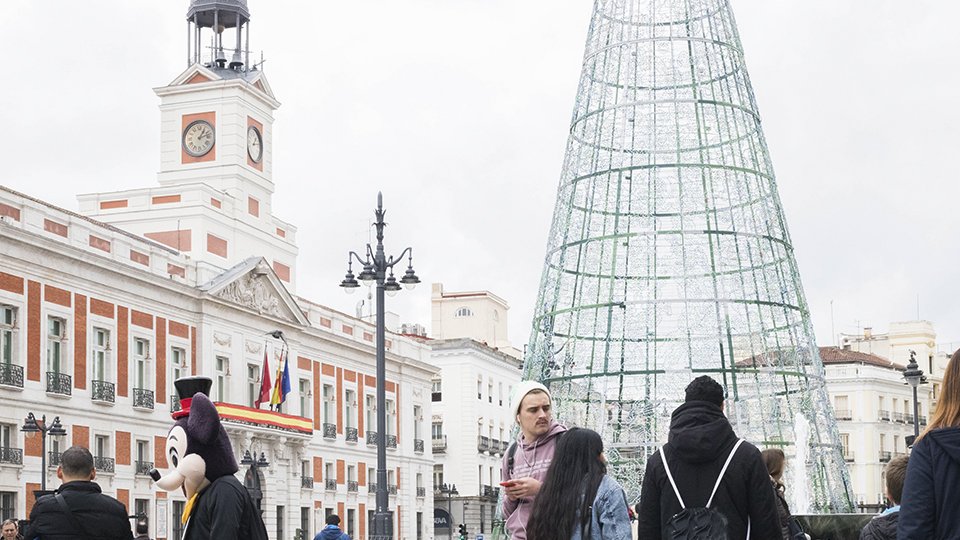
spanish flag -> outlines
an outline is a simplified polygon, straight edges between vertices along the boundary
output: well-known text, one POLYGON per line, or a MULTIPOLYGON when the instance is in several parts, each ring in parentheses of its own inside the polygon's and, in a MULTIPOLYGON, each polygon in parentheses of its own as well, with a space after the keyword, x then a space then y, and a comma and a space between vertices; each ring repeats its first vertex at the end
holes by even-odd
POLYGON ((291 390, 290 380, 288 366, 288 353, 285 349, 284 354, 282 371, 279 366, 276 381, 270 402, 271 406, 275 406, 276 410, 279 410, 279 405, 285 402, 286 396, 291 390))

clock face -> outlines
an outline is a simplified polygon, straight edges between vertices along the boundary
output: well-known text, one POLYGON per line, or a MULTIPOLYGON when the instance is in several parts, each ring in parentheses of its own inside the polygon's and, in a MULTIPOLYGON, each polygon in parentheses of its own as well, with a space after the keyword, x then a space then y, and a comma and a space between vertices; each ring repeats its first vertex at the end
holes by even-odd
POLYGON ((184 150, 190 155, 194 157, 199 157, 208 153, 214 147, 214 128, 209 122, 202 120, 196 120, 188 125, 184 131, 182 141, 184 150))
POLYGON ((253 162, 258 163, 261 161, 263 150, 262 137, 258 129, 254 126, 249 126, 247 133, 247 148, 249 157, 253 162))

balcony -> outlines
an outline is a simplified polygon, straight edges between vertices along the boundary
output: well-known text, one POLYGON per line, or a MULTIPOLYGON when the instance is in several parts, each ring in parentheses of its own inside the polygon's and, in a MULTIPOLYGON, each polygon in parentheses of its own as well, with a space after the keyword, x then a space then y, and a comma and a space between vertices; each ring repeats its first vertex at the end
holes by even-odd
POLYGON ((0 363, 0 385, 19 388, 23 388, 23 367, 15 364, 5 363, 0 363))
POLYGON ((97 472, 110 473, 115 473, 115 462, 114 458, 105 457, 99 456, 94 456, 94 465, 97 472))
POLYGON ((851 452, 844 452, 844 460, 847 462, 853 462, 855 461, 855 457, 853 453, 851 452))
POLYGON ((377 443, 378 433, 375 431, 366 431, 365 437, 367 446, 375 446, 377 443))
POLYGON ((879 454, 879 461, 882 463, 886 463, 890 461, 891 459, 891 452, 889 451, 880 451, 879 454))
POLYGON ((491 451, 491 438, 484 436, 478 436, 478 452, 487 452, 491 451))
POLYGON ((68 374, 56 372, 46 372, 46 392, 50 394, 69 396, 72 394, 72 377, 68 374))
POLYGON ((367 487, 368 494, 371 494, 376 492, 378 483, 374 482, 368 482, 367 487))
POLYGON ((313 489, 314 485, 314 478, 309 476, 301 476, 301 487, 305 489, 313 489))
POLYGON ((170 407, 170 412, 172 413, 181 410, 180 398, 176 395, 170 395, 169 399, 170 407))
POLYGON ((326 479, 325 482, 325 490, 330 491, 336 491, 337 489, 337 484, 335 479, 326 479))
POLYGON ((135 463, 135 474, 142 476, 149 476, 150 471, 154 469, 154 462, 136 460, 135 463))
POLYGON ((398 440, 396 435, 392 435, 388 434, 387 437, 386 443, 386 447, 389 448, 393 449, 397 448, 398 440))
POLYGON ((421 439, 414 439, 414 451, 417 453, 423 453, 424 451, 424 441, 421 439))
POLYGON ((348 480, 347 483, 347 492, 357 492, 358 490, 358 482, 354 480, 348 480))
POLYGON ((154 393, 152 390, 140 388, 133 388, 133 407, 135 408, 153 410, 154 408, 154 393))
POLYGON ((905 423, 913 425, 914 421, 914 415, 912 414, 906 414, 905 417, 905 423))
POLYGON ((882 409, 878 411, 878 416, 879 420, 886 421, 890 421, 891 418, 890 411, 882 409))
POLYGON ((481 485, 480 493, 481 497, 485 498, 489 500, 496 501, 499 496, 499 488, 489 485, 481 485))
POLYGON ((922 426, 926 426, 927 424, 927 417, 925 416, 919 416, 919 425, 922 426))
POLYGON ((50 451, 48 453, 48 457, 47 461, 48 467, 56 467, 60 465, 61 462, 62 452, 50 451))
POLYGON ((852 420, 852 410, 841 410, 837 409, 839 410, 835 410, 835 416, 837 420, 852 420))
POLYGON ((510 445, 510 441, 500 441, 500 448, 499 453, 504 455, 507 451, 510 445))
POLYGON ((96 402, 111 403, 111 404, 115 402, 115 386, 112 382, 97 380, 93 380, 91 388, 91 399, 96 402))
POLYGON ((358 432, 357 428, 347 427, 345 430, 345 440, 348 442, 352 442, 356 443, 358 440, 358 432))
POLYGON ((18 448, 0 447, 0 463, 15 465, 22 465, 23 459, 23 450, 18 448))
POLYGON ((396 495, 398 491, 398 486, 393 484, 388 484, 387 489, 388 493, 392 495, 396 495))
POLYGON ((448 437, 444 436, 432 438, 432 447, 433 453, 445 453, 447 448, 447 438, 448 437))
POLYGON ((416 490, 416 497, 421 498, 425 497, 426 491, 425 487, 417 487, 416 490))
POLYGON ((893 415, 893 421, 896 422, 900 423, 904 423, 905 419, 905 415, 902 413, 898 412, 894 412, 893 415))
POLYGON ((336 439, 337 433, 336 429, 336 425, 331 423, 323 423, 322 430, 323 428, 323 439, 336 439))

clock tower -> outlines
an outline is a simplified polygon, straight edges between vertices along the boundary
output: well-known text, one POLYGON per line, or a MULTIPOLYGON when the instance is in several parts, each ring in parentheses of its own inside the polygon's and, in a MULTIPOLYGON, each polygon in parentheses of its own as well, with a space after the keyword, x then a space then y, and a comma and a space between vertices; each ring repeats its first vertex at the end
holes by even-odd
POLYGON ((197 281, 201 283, 251 256, 262 256, 271 261, 276 274, 292 290, 295 282, 296 227, 273 216, 271 199, 274 191, 272 152, 274 112, 280 106, 261 67, 250 63, 249 39, 250 13, 245 0, 191 0, 186 16, 187 36, 187 68, 169 84, 153 89, 160 99, 160 167, 157 187, 111 193, 79 195, 81 213, 144 236, 170 248, 189 254, 197 262, 197 281))

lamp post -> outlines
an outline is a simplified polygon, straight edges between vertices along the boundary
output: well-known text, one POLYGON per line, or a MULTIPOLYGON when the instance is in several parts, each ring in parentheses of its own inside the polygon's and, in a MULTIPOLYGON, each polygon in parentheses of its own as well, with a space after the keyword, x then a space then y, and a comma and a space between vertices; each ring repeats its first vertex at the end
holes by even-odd
POLYGON ((914 442, 919 435, 919 419, 918 386, 927 382, 922 370, 920 370, 915 358, 916 352, 910 349, 910 360, 903 373, 903 377, 908 385, 912 386, 913 400, 913 407, 914 413, 913 417, 914 423, 914 442))
POLYGON ((438 488, 438 492, 446 497, 448 502, 448 538, 452 540, 452 498, 459 494, 454 484, 449 486, 445 482, 438 488))
POLYGON ((370 244, 366 245, 365 257, 361 258, 356 252, 350 251, 348 257, 348 271, 340 285, 347 293, 352 293, 359 285, 358 280, 369 286, 376 285, 376 379, 377 433, 376 510, 373 517, 372 538, 376 540, 388 540, 393 538, 392 521, 388 508, 388 492, 386 466, 386 448, 385 379, 385 320, 384 297, 385 293, 394 296, 400 289, 401 284, 408 289, 412 289, 420 280, 416 275, 412 266, 412 248, 407 247, 397 257, 385 255, 383 243, 384 221, 385 212, 382 206, 382 193, 378 192, 377 207, 374 211, 377 243, 375 249, 370 244), (408 261, 408 267, 399 282, 394 276, 393 267, 406 256, 408 261), (355 278, 352 270, 352 263, 354 259, 364 267, 355 278))
POLYGON ((46 438, 48 434, 52 436, 65 436, 67 432, 60 422, 59 416, 55 417, 51 425, 47 426, 45 413, 38 421, 32 412, 29 412, 20 431, 24 432, 26 437, 31 438, 39 433, 41 437, 41 491, 46 492, 46 438))
POLYGON ((262 491, 260 483, 258 469, 267 467, 269 463, 262 451, 260 457, 256 459, 256 452, 251 453, 250 449, 246 449, 239 464, 250 467, 245 475, 245 486, 251 497, 255 502, 258 510, 263 511, 261 507, 262 491))

